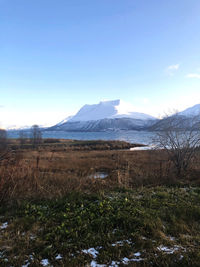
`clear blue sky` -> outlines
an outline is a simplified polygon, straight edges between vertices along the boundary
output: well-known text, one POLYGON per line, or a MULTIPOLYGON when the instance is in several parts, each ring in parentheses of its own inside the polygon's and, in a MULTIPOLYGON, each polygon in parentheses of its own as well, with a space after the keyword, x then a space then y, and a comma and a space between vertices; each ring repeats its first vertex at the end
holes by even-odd
POLYGON ((194 104, 200 103, 200 0, 194 0, 83 0, 0 0, 0 121, 2 126, 14 125, 49 124, 53 124, 71 114, 75 113, 82 105, 96 103, 104 99, 116 99, 120 98, 134 105, 136 111, 143 111, 157 116, 169 108, 183 109, 194 104))

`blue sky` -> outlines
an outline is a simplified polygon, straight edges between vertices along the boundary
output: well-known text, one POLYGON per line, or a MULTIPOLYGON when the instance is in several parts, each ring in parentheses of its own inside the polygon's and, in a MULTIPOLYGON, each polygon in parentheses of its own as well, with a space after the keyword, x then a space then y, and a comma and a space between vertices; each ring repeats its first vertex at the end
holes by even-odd
POLYGON ((154 0, 38 0, 31 1, 23 0, 0 0, 0 120, 1 126, 43 124, 53 125, 67 116, 76 112, 83 105, 97 103, 102 100, 121 99, 130 103, 135 107, 135 111, 141 111, 154 115, 159 116, 170 109, 175 108, 180 110, 200 102, 200 0, 170 0, 166 1, 154 0))

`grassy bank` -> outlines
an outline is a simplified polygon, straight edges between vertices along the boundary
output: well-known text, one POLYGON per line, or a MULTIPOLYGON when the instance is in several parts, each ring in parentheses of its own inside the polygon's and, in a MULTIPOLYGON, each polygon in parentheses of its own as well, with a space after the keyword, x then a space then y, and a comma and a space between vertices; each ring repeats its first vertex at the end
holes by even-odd
POLYGON ((191 188, 187 187, 181 188, 156 187, 147 189, 129 190, 116 189, 111 192, 104 192, 104 194, 90 194, 72 193, 62 198, 49 201, 25 201, 19 205, 7 207, 1 207, 0 212, 0 249, 0 266, 41 266, 47 264, 54 266, 98 266, 97 263, 103 266, 117 266, 128 264, 132 266, 199 266, 200 258, 199 250, 200 240, 200 187, 191 188))

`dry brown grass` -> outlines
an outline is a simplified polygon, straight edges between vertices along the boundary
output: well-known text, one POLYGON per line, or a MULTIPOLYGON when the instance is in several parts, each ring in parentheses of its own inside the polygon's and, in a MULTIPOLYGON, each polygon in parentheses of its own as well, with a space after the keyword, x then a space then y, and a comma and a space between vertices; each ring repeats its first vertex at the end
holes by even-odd
POLYGON ((189 183, 194 182, 199 184, 200 162, 198 155, 189 174, 184 177, 184 181, 177 181, 175 177, 172 165, 163 151, 140 151, 118 150, 102 150, 102 145, 100 150, 93 150, 76 146, 75 150, 73 146, 69 146, 69 141, 58 143, 44 144, 36 149, 18 149, 12 152, 9 158, 1 162, 0 171, 0 201, 33 198, 49 198, 62 196, 72 191, 76 191, 91 192, 105 190, 120 186, 130 188, 141 186, 153 186, 165 184, 176 184, 180 182, 189 183), (109 176, 105 179, 96 179, 91 177, 97 172, 106 172, 109 176))

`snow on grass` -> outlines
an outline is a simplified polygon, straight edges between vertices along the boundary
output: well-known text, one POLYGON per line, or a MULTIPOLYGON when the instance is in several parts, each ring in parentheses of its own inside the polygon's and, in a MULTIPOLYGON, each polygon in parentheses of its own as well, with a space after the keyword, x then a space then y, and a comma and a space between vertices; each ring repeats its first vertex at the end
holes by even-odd
POLYGON ((8 222, 3 223, 0 227, 0 230, 6 229, 8 226, 8 222))
POLYGON ((161 245, 158 247, 157 248, 158 250, 167 254, 172 254, 177 251, 181 250, 185 250, 183 247, 179 246, 177 246, 177 245, 173 247, 169 247, 161 245))
MULTIPOLYGON (((119 261, 112 261, 109 267, 117 267, 121 264, 120 263, 126 264, 125 265, 131 262, 139 262, 145 260, 139 256, 141 256, 141 253, 139 252, 133 253, 134 257, 130 259, 125 257, 119 261)), ((100 249, 103 247, 99 246, 95 248, 83 249, 82 251, 83 253, 88 254, 91 256, 92 256, 93 260, 91 261, 90 266, 93 267, 102 267, 107 266, 109 265, 102 264, 98 264, 94 259, 96 259, 99 253, 98 249, 100 249)), ((114 246, 118 246, 116 245, 123 246, 125 242, 126 243, 130 244, 132 243, 128 240, 120 240, 122 241, 118 241, 111 245, 114 246)))
POLYGON ((118 241, 112 244, 113 247, 118 246, 122 246, 126 243, 129 244, 133 243, 131 241, 127 240, 120 240, 122 241, 118 241))
POLYGON ((40 263, 42 264, 40 265, 47 266, 49 265, 49 263, 48 259, 42 259, 40 263))
POLYGON ((135 257, 140 257, 141 255, 141 253, 139 252, 135 253, 134 254, 135 257))
POLYGON ((61 254, 58 254, 55 259, 57 260, 61 260, 62 258, 61 254))
MULTIPOLYGON (((86 254, 90 254, 93 258, 96 258, 99 253, 95 248, 88 248, 90 249, 85 249, 81 251, 86 254)), ((100 246, 99 248, 101 248, 100 246)))
POLYGON ((90 264, 91 267, 106 267, 107 265, 102 264, 98 264, 96 261, 92 260, 90 264))
POLYGON ((36 239, 36 235, 32 234, 30 236, 30 240, 35 240, 36 239))
POLYGON ((139 262, 145 260, 142 258, 132 258, 130 259, 126 257, 122 259, 122 263, 125 264, 125 265, 130 263, 131 262, 139 262))
POLYGON ((111 265, 108 266, 110 267, 118 267, 120 263, 119 261, 113 261, 112 260, 111 265))
MULTIPOLYGON (((26 260, 24 265, 20 266, 23 267, 28 267, 31 263, 30 264, 29 260, 26 260)), ((29 255, 30 262, 31 261, 35 260, 34 259, 33 255, 29 255)))
POLYGON ((175 237, 169 236, 170 241, 175 241, 177 239, 175 237))

